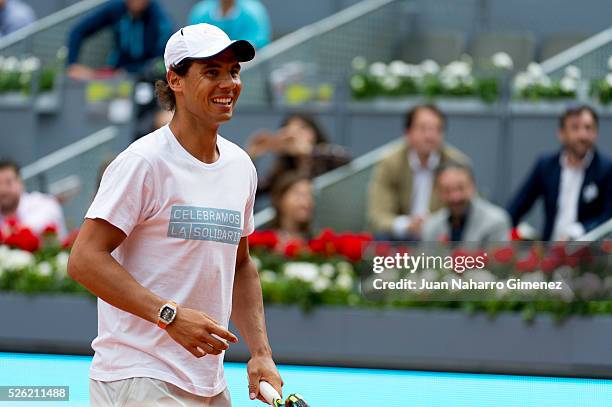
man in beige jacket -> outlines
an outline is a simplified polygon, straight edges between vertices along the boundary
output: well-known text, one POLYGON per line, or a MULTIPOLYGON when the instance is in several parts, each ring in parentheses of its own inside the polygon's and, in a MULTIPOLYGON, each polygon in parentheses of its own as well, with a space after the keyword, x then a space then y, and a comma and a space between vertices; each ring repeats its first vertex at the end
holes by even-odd
POLYGON ((441 208, 441 203, 433 193, 434 173, 438 166, 451 162, 469 165, 469 159, 460 151, 444 144, 445 116, 435 105, 418 105, 406 113, 404 134, 406 138, 406 143, 391 153, 378 164, 374 171, 369 190, 368 219, 372 230, 380 239, 420 240, 422 226, 429 213, 441 208))

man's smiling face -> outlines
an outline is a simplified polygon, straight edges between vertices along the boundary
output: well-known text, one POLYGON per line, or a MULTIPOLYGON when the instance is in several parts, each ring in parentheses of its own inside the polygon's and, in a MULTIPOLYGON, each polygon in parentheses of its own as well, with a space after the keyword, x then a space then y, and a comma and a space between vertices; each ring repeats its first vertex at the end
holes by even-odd
POLYGON ((220 54, 207 59, 194 61, 185 76, 181 78, 182 82, 182 92, 184 100, 184 107, 192 114, 207 122, 219 124, 229 120, 232 116, 234 107, 242 89, 242 85, 240 77, 240 66, 232 50, 226 50, 220 54))

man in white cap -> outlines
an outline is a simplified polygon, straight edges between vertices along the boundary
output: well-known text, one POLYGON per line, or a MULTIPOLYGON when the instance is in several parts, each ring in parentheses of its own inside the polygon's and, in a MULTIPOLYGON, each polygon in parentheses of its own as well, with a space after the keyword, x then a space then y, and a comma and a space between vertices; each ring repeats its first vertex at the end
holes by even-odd
POLYGON ((231 406, 223 371, 223 353, 237 338, 227 329, 230 317, 248 346, 251 356, 248 363, 249 397, 263 399, 259 392, 259 381, 267 381, 281 392, 282 381, 272 358, 266 332, 261 289, 256 267, 249 254, 247 236, 254 230, 253 209, 257 181, 255 169, 247 154, 236 145, 217 134, 220 125, 230 119, 241 90, 240 63, 254 58, 254 48, 246 41, 233 41, 219 28, 205 23, 182 28, 169 39, 165 49, 166 81, 157 84, 158 97, 163 106, 175 111, 171 123, 133 143, 108 166, 73 248, 68 267, 71 276, 98 297, 98 335, 91 344, 95 352, 90 372, 90 396, 93 405, 122 405, 231 406))

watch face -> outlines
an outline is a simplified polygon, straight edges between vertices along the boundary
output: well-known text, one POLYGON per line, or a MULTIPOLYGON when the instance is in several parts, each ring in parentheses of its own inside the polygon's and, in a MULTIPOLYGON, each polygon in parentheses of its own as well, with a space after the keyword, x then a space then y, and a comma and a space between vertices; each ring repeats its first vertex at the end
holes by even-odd
POLYGON ((174 316, 175 312, 171 307, 167 306, 166 306, 161 310, 160 314, 160 318, 164 321, 167 322, 171 322, 171 321, 174 316))

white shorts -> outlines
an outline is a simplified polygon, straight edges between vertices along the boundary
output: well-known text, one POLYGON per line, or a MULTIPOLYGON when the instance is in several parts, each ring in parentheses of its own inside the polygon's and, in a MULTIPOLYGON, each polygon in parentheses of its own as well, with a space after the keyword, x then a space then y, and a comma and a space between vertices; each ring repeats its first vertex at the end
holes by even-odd
POLYGON ((104 382, 91 379, 89 383, 90 397, 90 406, 95 407, 143 407, 147 406, 158 407, 231 407, 231 400, 228 388, 214 397, 205 397, 192 394, 172 384, 157 379, 142 377, 137 377, 116 381, 104 382))

